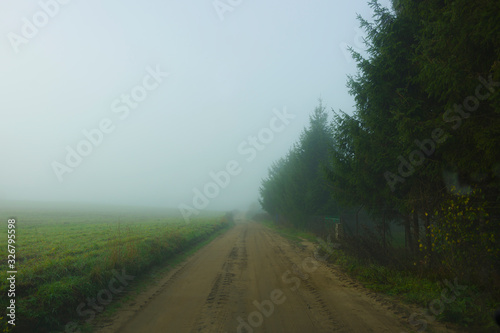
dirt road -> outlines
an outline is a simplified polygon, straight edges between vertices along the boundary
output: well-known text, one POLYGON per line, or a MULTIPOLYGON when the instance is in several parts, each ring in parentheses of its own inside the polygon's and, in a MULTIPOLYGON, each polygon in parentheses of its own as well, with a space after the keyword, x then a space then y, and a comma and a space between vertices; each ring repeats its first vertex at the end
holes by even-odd
POLYGON ((377 296, 357 287, 333 268, 314 258, 312 246, 296 246, 259 223, 250 222, 240 224, 218 238, 195 254, 179 267, 168 274, 157 286, 141 295, 130 304, 121 309, 112 321, 101 327, 100 333, 118 332, 122 333, 155 332, 245 332, 298 332, 302 333, 317 332, 399 332, 412 331, 403 316, 378 300, 377 296))

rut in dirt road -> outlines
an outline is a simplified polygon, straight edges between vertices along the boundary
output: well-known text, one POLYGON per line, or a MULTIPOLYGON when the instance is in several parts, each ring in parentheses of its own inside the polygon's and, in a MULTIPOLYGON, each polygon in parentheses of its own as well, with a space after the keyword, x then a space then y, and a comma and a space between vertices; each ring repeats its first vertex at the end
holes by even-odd
POLYGON ((365 292, 343 285, 332 268, 320 261, 314 259, 312 247, 306 249, 296 246, 269 229, 255 222, 240 223, 188 259, 185 263, 165 277, 154 295, 130 308, 121 310, 111 324, 99 332, 135 333, 140 332, 239 332, 244 333, 261 332, 402 332, 409 328, 402 319, 368 296, 365 292))

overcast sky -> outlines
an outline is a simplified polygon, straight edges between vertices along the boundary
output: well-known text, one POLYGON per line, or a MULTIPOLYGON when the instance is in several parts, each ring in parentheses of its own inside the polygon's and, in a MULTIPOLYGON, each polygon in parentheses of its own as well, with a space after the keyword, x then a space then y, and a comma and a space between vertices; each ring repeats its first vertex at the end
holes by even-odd
POLYGON ((1 51, 0 72, 0 157, 0 200, 81 201, 133 205, 177 207, 182 204, 210 209, 226 209, 245 207, 258 198, 258 188, 272 162, 285 155, 308 121, 321 96, 326 107, 352 112, 354 102, 345 85, 347 75, 355 73, 355 65, 346 52, 347 45, 360 49, 362 36, 356 14, 371 19, 371 11, 365 1, 297 0, 145 1, 18 0, 0 2, 0 47, 1 51), (218 183, 212 179, 211 172, 219 175, 218 183), (201 200, 196 189, 207 199, 201 200))

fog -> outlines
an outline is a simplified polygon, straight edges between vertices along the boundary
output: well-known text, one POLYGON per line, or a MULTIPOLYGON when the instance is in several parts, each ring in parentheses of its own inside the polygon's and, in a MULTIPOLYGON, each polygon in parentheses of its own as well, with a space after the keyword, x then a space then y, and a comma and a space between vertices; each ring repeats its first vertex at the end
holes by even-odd
POLYGON ((1 96, 0 149, 0 200, 63 201, 178 208, 182 206, 213 210, 244 208, 258 200, 260 184, 272 162, 283 156, 298 138, 320 98, 327 107, 351 112, 354 102, 346 87, 346 76, 356 72, 355 63, 348 55, 347 46, 362 51, 362 36, 356 14, 370 19, 371 13, 366 1, 343 2, 327 0, 305 1, 135 1, 19 0, 0 3, 1 34, 0 91, 1 96))

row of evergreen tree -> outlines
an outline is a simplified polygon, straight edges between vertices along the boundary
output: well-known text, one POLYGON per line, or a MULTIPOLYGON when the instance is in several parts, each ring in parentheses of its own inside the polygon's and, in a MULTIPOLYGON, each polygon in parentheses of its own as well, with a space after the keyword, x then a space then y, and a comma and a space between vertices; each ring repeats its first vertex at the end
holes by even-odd
POLYGON ((321 101, 310 118, 310 124, 286 156, 272 165, 261 187, 261 206, 278 221, 303 228, 315 229, 322 220, 313 216, 340 216, 344 212, 361 208, 369 214, 381 231, 380 241, 386 246, 386 231, 396 224, 405 229, 405 246, 413 257, 419 257, 418 264, 430 266, 437 263, 451 273, 464 268, 474 267, 483 272, 486 266, 488 278, 499 273, 500 255, 500 0, 394 0, 390 10, 373 0, 369 3, 374 13, 372 21, 357 17, 366 32, 366 56, 350 50, 358 68, 357 75, 348 77, 347 86, 355 101, 355 110, 350 114, 341 111, 335 112, 331 121, 321 101))

